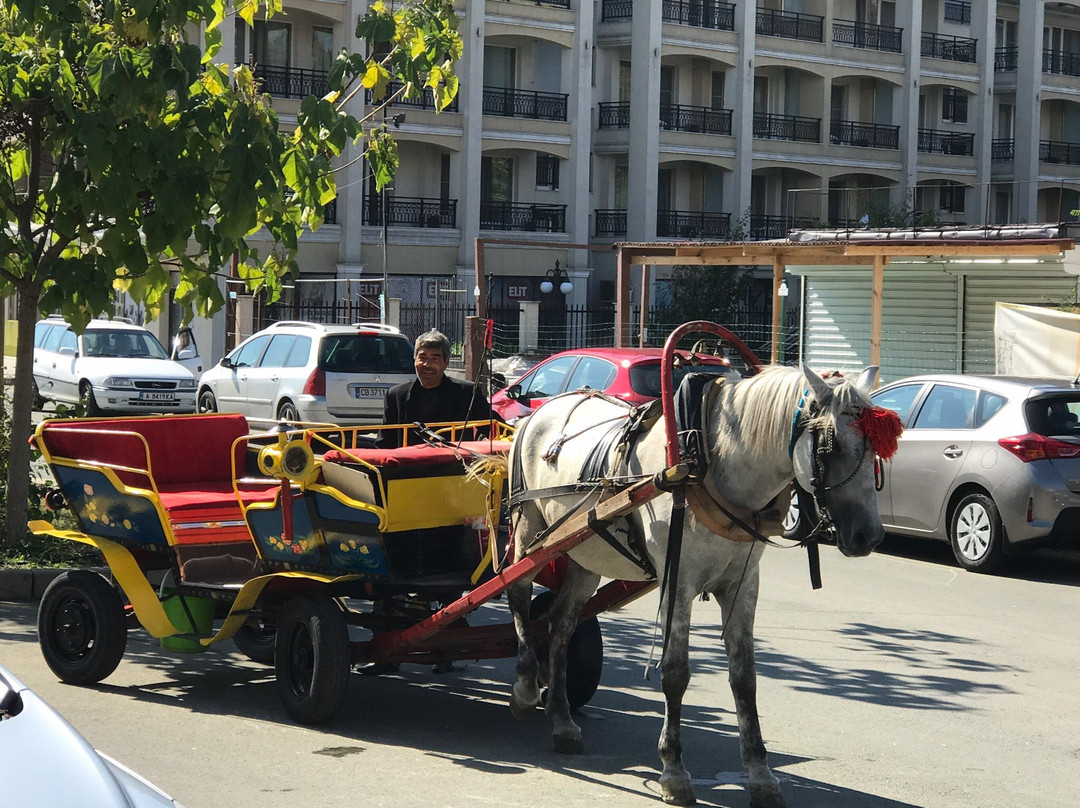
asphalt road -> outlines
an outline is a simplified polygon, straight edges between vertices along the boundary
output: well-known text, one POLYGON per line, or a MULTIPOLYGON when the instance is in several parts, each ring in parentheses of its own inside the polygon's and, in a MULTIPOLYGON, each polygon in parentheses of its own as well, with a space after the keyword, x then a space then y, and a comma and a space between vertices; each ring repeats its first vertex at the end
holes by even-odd
MULTIPOLYGON (((866 560, 843 559, 833 548, 823 548, 824 590, 810 590, 802 551, 766 551, 757 624, 760 714, 771 759, 791 808, 1016 808, 1075 808, 1080 780, 1080 642, 1080 559, 1062 554, 1025 560, 1010 577, 967 574, 951 564, 945 546, 895 542, 866 560)), ((192 808, 329 808, 358 806, 475 808, 485 805, 556 808, 659 805, 655 746, 663 712, 658 675, 643 676, 654 632, 655 594, 619 612, 602 615, 607 655, 602 689, 580 715, 588 752, 579 758, 554 754, 545 717, 517 723, 505 704, 512 676, 512 661, 470 662, 446 676, 412 665, 393 676, 354 676, 344 711, 325 729, 303 728, 288 721, 279 705, 271 672, 246 660, 228 644, 200 656, 169 655, 140 631, 131 635, 126 658, 112 676, 94 689, 61 685, 47 668, 36 645, 33 606, 0 603, 0 660, 68 717, 97 746, 137 770, 192 808)), ((684 714, 684 743, 700 806, 747 806, 715 603, 696 604, 692 679, 684 714)), ((492 619, 501 619, 504 603, 486 606, 492 619)))

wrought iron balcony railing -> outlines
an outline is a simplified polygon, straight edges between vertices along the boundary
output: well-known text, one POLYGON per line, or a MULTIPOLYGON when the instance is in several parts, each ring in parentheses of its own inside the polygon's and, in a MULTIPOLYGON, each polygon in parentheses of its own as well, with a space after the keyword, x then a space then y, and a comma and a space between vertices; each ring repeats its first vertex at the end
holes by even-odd
POLYGON ((561 233, 566 231, 566 205, 536 204, 489 201, 480 201, 480 230, 511 230, 561 233))
POLYGON ((1071 76, 1080 76, 1080 54, 1072 52, 1058 50, 1044 49, 1042 63, 1042 71, 1046 73, 1071 76))
POLYGON ((731 217, 730 213, 713 213, 667 210, 658 210, 657 215, 657 225, 656 232, 658 237, 674 237, 692 239, 724 239, 729 238, 731 217))
POLYGON ((765 113, 754 113, 753 136, 757 138, 817 143, 821 141, 821 119, 815 118, 765 113))
POLYGON ((717 30, 734 30, 734 20, 735 4, 713 0, 662 0, 662 18, 664 22, 717 30))
POLYGON ((1080 165, 1080 143, 1075 143, 1045 140, 1041 140, 1039 146, 1039 158, 1040 162, 1074 165, 1080 165))
POLYGON ((971 24, 971 3, 964 0, 945 0, 944 7, 944 20, 948 22, 954 22, 964 24, 971 24))
MULTIPOLYGON (((387 225, 423 228, 456 228, 456 199, 443 200, 430 198, 406 197, 386 197, 387 225)), ((383 225, 381 195, 364 195, 362 216, 365 225, 383 225)))
POLYGON ((992 161, 1010 161, 1014 159, 1015 153, 1015 140, 1010 138, 1008 139, 993 139, 991 143, 991 157, 992 161))
POLYGON ((833 20, 833 40, 835 44, 846 45, 851 47, 898 53, 902 50, 903 29, 894 27, 870 24, 846 20, 833 20))
POLYGON ((772 36, 800 40, 819 42, 823 42, 824 18, 818 15, 759 8, 756 11, 756 31, 757 35, 772 36))
POLYGON ((953 36, 946 36, 934 33, 924 33, 921 38, 921 53, 923 57, 962 62, 975 63, 977 55, 977 40, 969 38, 953 36))
POLYGON ((632 18, 633 0, 603 0, 601 10, 601 21, 606 21, 627 20, 632 18))
POLYGON ((995 72, 1012 72, 1017 70, 1018 66, 1018 48, 1014 47, 1000 47, 995 49, 994 66, 995 72))
POLYGON ((830 141, 832 145, 838 145, 888 149, 899 149, 899 126, 838 120, 833 120, 830 124, 830 141))
POLYGON ((596 209, 594 213, 594 221, 595 235, 599 237, 624 235, 627 231, 627 209, 596 209))
POLYGON ((484 86, 483 90, 482 109, 483 113, 488 115, 561 121, 567 121, 568 94, 552 93, 484 86))
POLYGON ((763 240, 785 238, 791 229, 809 228, 814 225, 814 220, 804 217, 794 217, 779 215, 751 215, 749 219, 749 228, 748 239, 753 240, 763 240))
POLYGON ((660 128, 667 130, 727 135, 731 135, 732 110, 726 109, 713 109, 705 107, 660 104, 660 128))
POLYGON ((918 139, 917 148, 919 152, 951 155, 970 156, 974 155, 974 134, 919 128, 918 133, 918 139))
MULTIPOLYGON (((414 108, 424 110, 435 110, 433 91, 428 87, 423 87, 417 97, 407 98, 403 95, 399 95, 388 105, 414 108)), ((385 98, 391 98, 404 85, 400 82, 393 81, 388 83, 385 98)), ((458 97, 457 94, 443 111, 458 112, 458 97)), ((373 102, 372 94, 369 89, 366 93, 366 100, 369 105, 373 102)))
POLYGON ((603 102, 599 104, 598 125, 599 129, 614 128, 629 128, 630 122, 630 104, 626 102, 603 102))
POLYGON ((323 96, 329 92, 326 72, 313 70, 270 65, 256 65, 253 71, 254 77, 261 83, 263 92, 278 98, 303 98, 309 95, 323 96))

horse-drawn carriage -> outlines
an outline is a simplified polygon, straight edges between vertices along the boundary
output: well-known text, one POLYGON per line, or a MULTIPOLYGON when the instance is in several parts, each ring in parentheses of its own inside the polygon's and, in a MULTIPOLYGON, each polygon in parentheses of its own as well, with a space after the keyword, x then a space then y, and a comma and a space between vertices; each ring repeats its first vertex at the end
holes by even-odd
MULTIPOLYGON (((58 482, 50 505, 70 508, 80 529, 66 532, 39 521, 32 530, 94 545, 102 552, 116 586, 99 573, 80 569, 61 575, 45 590, 38 614, 39 639, 47 663, 63 681, 93 684, 112 674, 124 654, 129 625, 138 623, 171 650, 193 652, 230 638, 253 660, 274 664, 278 691, 288 713, 301 724, 328 721, 342 704, 354 665, 513 657, 519 661, 510 707, 521 716, 539 703, 538 680, 546 681, 557 749, 579 752, 582 740, 569 711, 590 701, 601 678, 602 642, 596 615, 646 593, 662 580, 666 611, 663 685, 671 707, 680 699, 686 683, 671 677, 684 667, 690 600, 711 591, 722 605, 738 710, 758 740, 745 750, 752 788, 773 790, 753 712, 752 656, 747 664, 761 531, 779 525, 774 494, 784 491, 803 460, 805 488, 817 489, 819 505, 835 510, 838 544, 846 554, 866 554, 880 537, 867 439, 852 423, 869 405, 850 381, 834 386, 794 368, 763 375, 780 381, 735 394, 748 380, 693 396, 707 410, 724 405, 724 418, 690 426, 676 418, 671 366, 693 358, 675 348, 684 334, 700 329, 725 338, 756 371, 759 363, 734 335, 711 323, 691 323, 671 334, 663 362, 663 405, 652 416, 595 393, 571 394, 545 404, 516 435, 492 422, 487 438, 464 440, 477 424, 428 425, 432 444, 389 450, 365 448, 364 428, 281 425, 270 432, 250 433, 244 417, 231 414, 44 421, 33 437, 58 482), (467 615, 505 592, 513 622, 469 626, 467 615), (739 418, 748 434, 769 446, 727 446, 723 470, 707 464, 739 418), (668 545, 682 543, 683 573, 668 545), (531 599, 534 579, 551 590, 531 599), (537 670, 547 646, 549 675, 537 670), (368 630, 363 639, 350 639, 350 627, 368 630), (512 512, 513 539, 506 531, 506 512, 512 512), (597 591, 599 572, 612 580, 597 591)), ((661 744, 665 800, 693 799, 678 750, 678 723, 666 722, 661 744)))

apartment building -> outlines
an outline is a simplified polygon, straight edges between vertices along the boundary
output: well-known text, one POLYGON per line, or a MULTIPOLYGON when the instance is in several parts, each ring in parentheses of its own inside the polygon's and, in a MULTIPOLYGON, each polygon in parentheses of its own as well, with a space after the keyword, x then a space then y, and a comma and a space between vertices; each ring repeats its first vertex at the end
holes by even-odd
MULTIPOLYGON (((302 241, 300 295, 307 300, 341 294, 341 280, 367 299, 378 298, 386 277, 390 297, 413 303, 473 302, 475 238, 539 243, 547 249, 490 244, 484 255, 493 308, 540 300, 542 312, 608 301, 613 297, 614 259, 604 247, 615 241, 781 238, 793 226, 858 227, 881 212, 927 223, 976 225, 1071 220, 1080 200, 1080 3, 1037 0, 755 0, 462 0, 458 5, 465 51, 458 68, 462 86, 453 108, 436 116, 429 96, 400 100, 384 112, 400 143, 401 167, 392 189, 377 195, 362 162, 343 161, 337 200, 324 227, 302 241), (557 260, 573 286, 540 291, 557 260)), ((286 126, 306 93, 324 91, 326 71, 337 49, 361 47, 352 34, 364 0, 284 0, 285 15, 227 31, 223 53, 254 65, 286 126)), ((354 113, 363 113, 367 100, 357 95, 354 113)))

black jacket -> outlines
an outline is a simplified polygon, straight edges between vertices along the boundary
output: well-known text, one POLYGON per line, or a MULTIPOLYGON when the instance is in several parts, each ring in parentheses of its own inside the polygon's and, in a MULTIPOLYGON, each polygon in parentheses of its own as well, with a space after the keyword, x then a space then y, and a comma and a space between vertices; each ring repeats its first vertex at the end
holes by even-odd
MULTIPOLYGON (((469 420, 491 420, 492 414, 489 402, 471 382, 460 382, 445 375, 440 385, 430 390, 424 389, 417 379, 397 385, 387 392, 384 405, 384 424, 396 424, 462 422, 469 420)), ((401 432, 397 430, 382 430, 377 441, 378 448, 394 448, 401 445, 401 432)), ((417 444, 423 441, 415 430, 409 432, 407 444, 417 444)))

